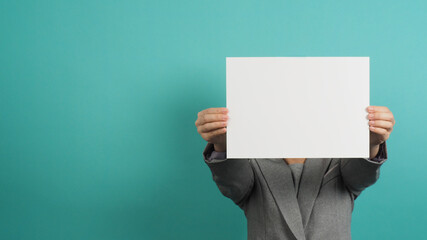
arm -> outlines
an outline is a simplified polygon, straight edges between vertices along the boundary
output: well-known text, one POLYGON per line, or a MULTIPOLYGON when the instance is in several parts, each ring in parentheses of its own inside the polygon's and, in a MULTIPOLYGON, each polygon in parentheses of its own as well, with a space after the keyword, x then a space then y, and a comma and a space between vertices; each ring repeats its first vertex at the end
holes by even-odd
POLYGON ((370 148, 370 158, 341 159, 340 165, 342 178, 349 191, 353 194, 355 199, 359 196, 362 191, 373 184, 378 180, 381 166, 387 159, 387 154, 386 141, 389 137, 395 124, 394 114, 385 106, 370 106, 366 110, 370 113, 368 114, 370 134, 370 146, 375 146, 370 148))
POLYGON ((354 194, 356 199, 364 189, 374 184, 378 180, 380 173, 380 168, 383 163, 387 160, 387 153, 386 142, 382 142, 384 143, 380 144, 378 153, 375 157, 371 159, 363 158, 345 158, 341 159, 341 172, 342 178, 345 184, 350 191, 354 194))
POLYGON ((226 152, 216 152, 212 143, 208 143, 203 153, 205 163, 208 165, 212 173, 213 179, 223 195, 233 200, 233 202, 241 207, 246 199, 250 194, 254 184, 254 174, 249 159, 226 159, 226 152))

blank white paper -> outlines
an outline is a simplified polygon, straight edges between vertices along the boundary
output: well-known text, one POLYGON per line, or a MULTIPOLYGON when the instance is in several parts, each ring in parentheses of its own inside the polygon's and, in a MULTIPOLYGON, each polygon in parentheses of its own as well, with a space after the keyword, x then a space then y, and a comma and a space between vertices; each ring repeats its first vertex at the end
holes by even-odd
POLYGON ((369 128, 366 109, 369 105, 369 57, 227 57, 226 62, 226 104, 229 111, 229 117, 227 129, 227 158, 369 158, 369 128))

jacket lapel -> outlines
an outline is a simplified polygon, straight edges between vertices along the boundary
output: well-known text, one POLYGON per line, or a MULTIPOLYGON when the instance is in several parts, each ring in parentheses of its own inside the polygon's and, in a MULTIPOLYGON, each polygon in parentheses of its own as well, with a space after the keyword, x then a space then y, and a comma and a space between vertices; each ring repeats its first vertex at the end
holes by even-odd
POLYGON ((273 159, 256 159, 256 161, 278 206, 291 231, 298 240, 304 240, 305 238, 304 230, 308 223, 314 204, 316 198, 319 192, 323 177, 331 161, 331 158, 307 158, 305 162, 300 182, 298 197, 294 187, 290 168, 283 159, 275 158, 273 159))
POLYGON ((307 225, 316 199, 318 195, 324 174, 330 163, 332 159, 328 158, 307 158, 305 162, 300 182, 298 197, 298 201, 301 212, 303 227, 305 229, 307 225))
POLYGON ((257 162, 273 196, 285 220, 297 240, 305 240, 305 236, 304 232, 302 219, 294 187, 290 168, 283 159, 256 159, 257 162))

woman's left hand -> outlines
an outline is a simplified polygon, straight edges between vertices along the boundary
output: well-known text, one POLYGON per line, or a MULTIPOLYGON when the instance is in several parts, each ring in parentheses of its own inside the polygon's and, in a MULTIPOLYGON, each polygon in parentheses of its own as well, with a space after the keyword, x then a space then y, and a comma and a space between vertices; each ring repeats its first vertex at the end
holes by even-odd
POLYGON ((395 124, 395 120, 393 115, 391 111, 387 107, 383 106, 370 106, 367 108, 368 114, 370 134, 370 143, 371 147, 379 145, 384 142, 388 139, 392 131, 395 124))

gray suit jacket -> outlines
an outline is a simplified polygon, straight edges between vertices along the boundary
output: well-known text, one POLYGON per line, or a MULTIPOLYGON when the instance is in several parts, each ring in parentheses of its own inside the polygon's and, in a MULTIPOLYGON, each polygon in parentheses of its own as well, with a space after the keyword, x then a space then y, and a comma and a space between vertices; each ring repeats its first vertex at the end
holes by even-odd
POLYGON ((286 162, 282 159, 209 159, 210 154, 214 151, 213 144, 208 143, 203 153, 204 158, 212 173, 213 179, 223 195, 229 198, 243 210, 247 219, 248 239, 273 240, 277 239, 318 240, 351 239, 351 217, 355 200, 365 188, 375 183, 379 176, 379 168, 387 159, 386 143, 384 142, 380 147, 379 155, 382 160, 377 162, 362 158, 307 158, 304 164, 304 169, 301 177, 298 195, 295 191, 290 169, 286 162))

